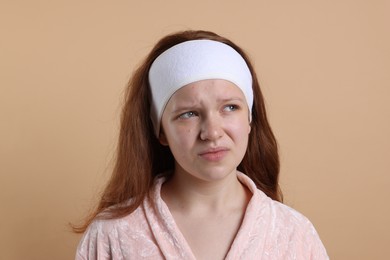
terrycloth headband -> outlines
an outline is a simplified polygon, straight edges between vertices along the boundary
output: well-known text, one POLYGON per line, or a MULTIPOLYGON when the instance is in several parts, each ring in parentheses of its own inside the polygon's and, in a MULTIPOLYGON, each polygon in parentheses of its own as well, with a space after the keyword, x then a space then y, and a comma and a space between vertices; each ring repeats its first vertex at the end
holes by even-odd
POLYGON ((174 46, 164 52, 154 60, 149 71, 149 80, 151 91, 151 117, 154 127, 156 136, 159 136, 162 114, 170 98, 177 90, 186 85, 197 81, 209 79, 222 79, 230 81, 240 88, 244 94, 248 105, 250 116, 253 103, 252 76, 248 67, 244 59, 238 52, 228 45, 217 41, 207 40, 194 40, 181 43, 174 46))

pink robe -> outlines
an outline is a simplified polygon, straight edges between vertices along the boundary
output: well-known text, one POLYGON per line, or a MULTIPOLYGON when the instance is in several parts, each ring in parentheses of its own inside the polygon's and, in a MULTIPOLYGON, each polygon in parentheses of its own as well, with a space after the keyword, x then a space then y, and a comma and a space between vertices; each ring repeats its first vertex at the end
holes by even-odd
MULTIPOLYGON (((88 228, 79 244, 76 255, 76 259, 116 259, 169 259, 191 260, 195 258, 188 244, 176 224, 167 206, 160 196, 160 191, 164 178, 158 178, 155 184, 153 194, 156 204, 152 204, 150 200, 145 199, 142 205, 129 215, 119 219, 103 220, 95 220, 88 228)), ((248 204, 242 224, 225 259, 235 260, 240 259, 284 259, 329 259, 325 249, 316 231, 310 221, 301 214, 285 205, 270 199, 262 191, 258 190, 252 180, 240 172, 237 177, 254 194, 248 204)))

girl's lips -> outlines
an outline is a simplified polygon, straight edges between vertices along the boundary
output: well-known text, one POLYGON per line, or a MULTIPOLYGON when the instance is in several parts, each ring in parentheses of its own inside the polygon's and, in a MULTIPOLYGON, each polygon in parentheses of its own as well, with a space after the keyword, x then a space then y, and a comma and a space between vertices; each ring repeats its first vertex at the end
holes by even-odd
POLYGON ((226 148, 212 148, 200 153, 199 156, 204 159, 208 161, 216 162, 219 161, 224 158, 224 157, 228 151, 228 149, 226 148))

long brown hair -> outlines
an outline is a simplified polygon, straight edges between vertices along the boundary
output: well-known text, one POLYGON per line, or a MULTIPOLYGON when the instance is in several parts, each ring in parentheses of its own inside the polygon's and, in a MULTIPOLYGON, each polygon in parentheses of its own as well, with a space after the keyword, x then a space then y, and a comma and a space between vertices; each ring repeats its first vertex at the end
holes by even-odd
POLYGON ((185 41, 201 39, 215 40, 229 45, 242 55, 250 69, 253 79, 253 86, 254 102, 252 110, 252 120, 247 151, 238 169, 250 177, 260 189, 271 198, 278 201, 282 201, 282 195, 278 184, 279 166, 279 160, 277 144, 267 119, 263 96, 260 89, 256 74, 249 59, 242 49, 229 40, 210 31, 183 31, 166 36, 159 41, 133 75, 128 84, 125 95, 125 103, 121 117, 121 124, 115 164, 112 175, 103 192, 100 201, 95 209, 80 227, 73 226, 73 230, 78 233, 84 232, 90 223, 97 217, 108 219, 119 218, 131 213, 138 207, 149 193, 153 184, 153 179, 159 174, 172 172, 174 165, 174 159, 168 147, 160 145, 155 135, 150 117, 150 110, 148 72, 153 61, 163 52, 173 46, 185 41))

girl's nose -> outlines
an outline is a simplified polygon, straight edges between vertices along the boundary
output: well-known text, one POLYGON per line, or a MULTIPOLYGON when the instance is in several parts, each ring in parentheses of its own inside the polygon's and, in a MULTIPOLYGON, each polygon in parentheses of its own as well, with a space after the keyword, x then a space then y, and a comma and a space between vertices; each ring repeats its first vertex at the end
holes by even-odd
POLYGON ((201 126, 200 133, 200 139, 204 141, 208 140, 209 141, 213 141, 218 139, 223 136, 223 131, 220 120, 218 118, 214 117, 210 117, 206 119, 205 119, 201 126))

